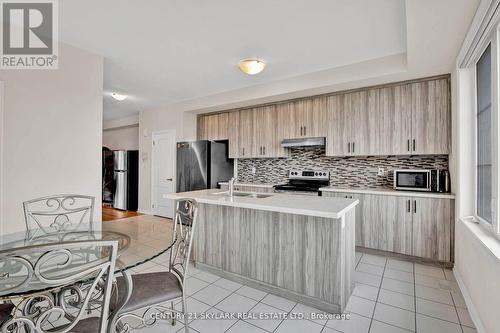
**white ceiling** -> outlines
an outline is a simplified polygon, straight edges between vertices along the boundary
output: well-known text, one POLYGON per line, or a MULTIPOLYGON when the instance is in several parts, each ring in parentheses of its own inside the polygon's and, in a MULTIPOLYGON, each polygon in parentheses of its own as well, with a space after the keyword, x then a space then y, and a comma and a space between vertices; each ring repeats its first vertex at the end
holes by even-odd
POLYGON ((126 117, 143 110, 195 98, 270 82, 299 75, 406 52, 405 2, 400 0, 255 0, 246 2, 231 0, 105 0, 60 0, 60 35, 63 42, 103 55, 105 59, 104 88, 106 92, 119 91, 128 93, 130 97, 124 102, 114 101, 107 93, 104 97, 104 120, 126 117), (239 71, 237 65, 239 60, 247 57, 258 57, 264 59, 268 65, 265 71, 257 76, 246 76, 239 71))

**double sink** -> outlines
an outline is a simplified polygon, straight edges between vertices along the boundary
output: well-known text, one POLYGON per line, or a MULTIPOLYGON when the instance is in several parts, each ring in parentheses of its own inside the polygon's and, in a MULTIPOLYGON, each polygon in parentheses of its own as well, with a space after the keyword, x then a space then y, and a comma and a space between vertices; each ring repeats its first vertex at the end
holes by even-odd
MULTIPOLYGON (((263 194, 257 193, 239 192, 233 192, 233 197, 239 197, 258 198, 265 198, 270 197, 273 195, 271 194, 263 194)), ((213 193, 213 195, 223 196, 230 197, 228 190, 223 192, 221 192, 213 193)))

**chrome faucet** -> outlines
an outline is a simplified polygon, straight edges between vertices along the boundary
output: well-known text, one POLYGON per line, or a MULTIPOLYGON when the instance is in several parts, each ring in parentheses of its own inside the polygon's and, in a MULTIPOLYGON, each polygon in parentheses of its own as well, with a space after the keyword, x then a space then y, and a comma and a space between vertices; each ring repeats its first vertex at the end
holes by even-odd
POLYGON ((233 176, 229 181, 228 191, 228 195, 231 197, 233 197, 234 187, 235 179, 233 176))

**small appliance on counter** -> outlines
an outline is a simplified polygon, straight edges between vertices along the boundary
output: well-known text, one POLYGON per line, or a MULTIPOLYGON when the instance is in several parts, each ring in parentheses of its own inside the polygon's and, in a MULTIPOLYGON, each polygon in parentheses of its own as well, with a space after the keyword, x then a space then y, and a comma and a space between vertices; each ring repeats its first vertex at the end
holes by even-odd
POLYGON ((228 157, 228 141, 215 141, 199 140, 201 141, 181 142, 177 142, 177 165, 176 192, 183 192, 214 188, 217 188, 219 182, 225 182, 232 178, 234 173, 234 161, 228 157))
POLYGON ((308 170, 291 170, 290 169, 288 179, 289 177, 288 184, 276 185, 274 187, 275 192, 280 192, 290 194, 314 195, 316 196, 321 195, 320 188, 325 187, 330 185, 330 174, 328 171, 318 170, 314 171, 308 170))
POLYGON ((397 190, 416 191, 439 192, 446 193, 450 192, 450 175, 448 170, 430 169, 400 169, 398 170, 394 170, 394 189, 397 190))

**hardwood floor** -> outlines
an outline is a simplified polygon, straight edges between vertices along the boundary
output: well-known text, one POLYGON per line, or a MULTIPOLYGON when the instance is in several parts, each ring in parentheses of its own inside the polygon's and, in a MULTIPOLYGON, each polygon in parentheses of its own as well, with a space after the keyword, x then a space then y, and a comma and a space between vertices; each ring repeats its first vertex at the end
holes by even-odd
POLYGON ((126 211, 115 209, 115 208, 103 205, 102 208, 102 221, 111 221, 125 218, 138 216, 143 214, 133 211, 126 211))

